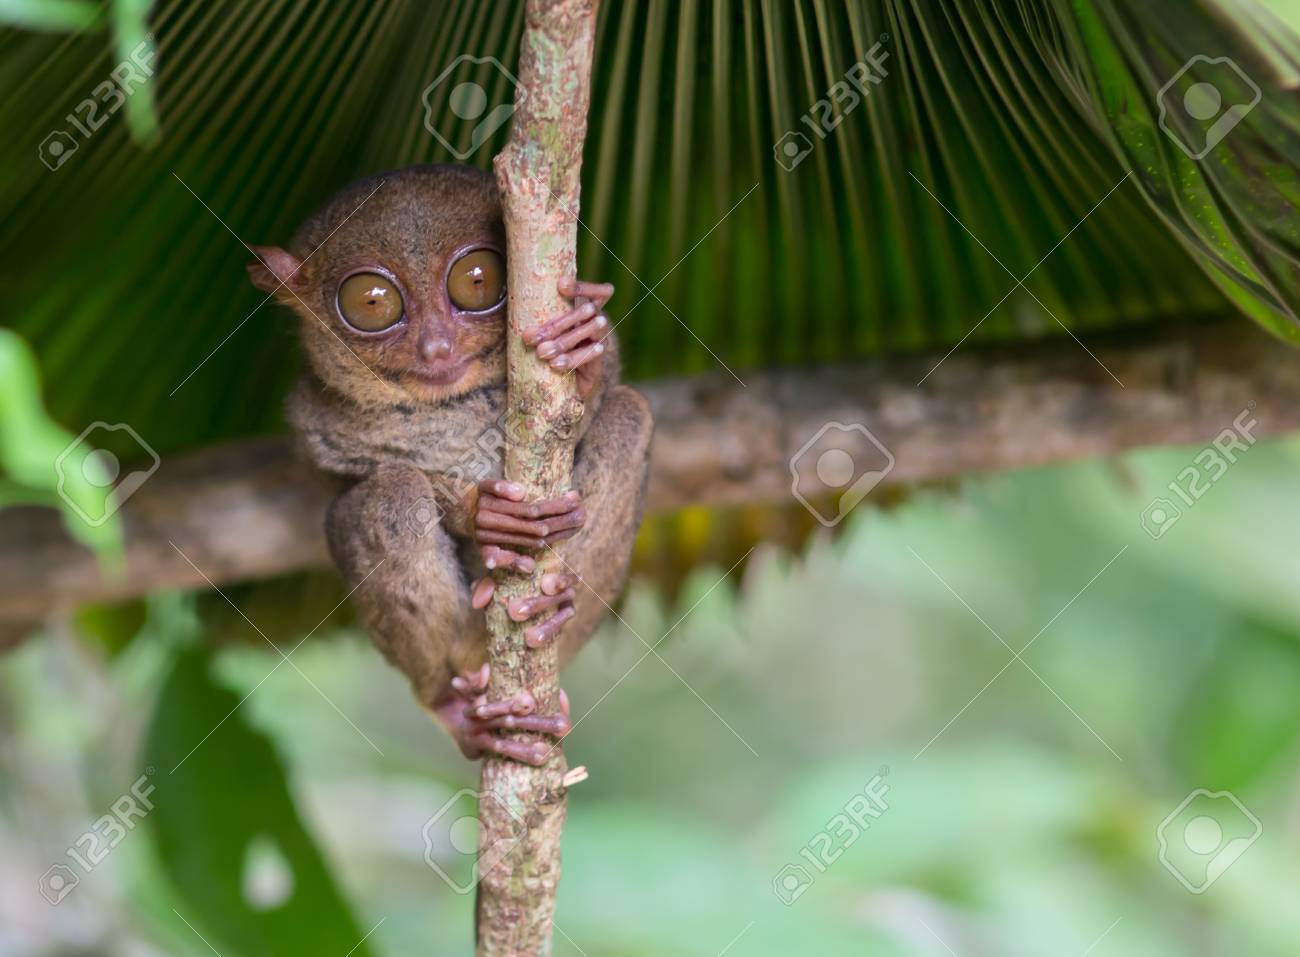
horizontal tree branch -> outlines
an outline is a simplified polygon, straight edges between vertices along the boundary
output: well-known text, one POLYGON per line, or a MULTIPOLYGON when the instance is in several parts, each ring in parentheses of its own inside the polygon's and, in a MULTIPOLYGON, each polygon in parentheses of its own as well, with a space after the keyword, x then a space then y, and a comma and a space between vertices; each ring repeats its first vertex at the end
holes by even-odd
MULTIPOLYGON (((743 386, 727 372, 646 385, 657 419, 648 507, 660 513, 690 504, 722 505, 789 500, 792 493, 791 457, 829 422, 865 425, 895 459, 883 484, 916 482, 1107 455, 1140 446, 1208 442, 1251 403, 1259 436, 1300 429, 1300 356, 1241 320, 1218 320, 1086 340, 1087 349, 1069 337, 983 350, 963 347, 948 355, 893 357, 831 367, 746 374, 743 386)), ((331 494, 328 484, 294 459, 286 437, 251 439, 165 458, 158 472, 123 506, 128 571, 119 581, 104 578, 90 553, 68 537, 55 511, 13 507, 0 518, 0 636, 78 604, 126 599, 158 589, 189 588, 267 577, 328 563, 321 522, 331 494)))

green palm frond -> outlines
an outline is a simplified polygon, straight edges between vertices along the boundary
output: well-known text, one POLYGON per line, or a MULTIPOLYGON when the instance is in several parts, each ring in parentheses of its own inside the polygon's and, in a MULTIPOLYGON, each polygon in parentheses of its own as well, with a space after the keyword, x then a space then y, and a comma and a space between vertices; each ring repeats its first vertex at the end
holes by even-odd
POLYGON ((1241 310, 1288 339, 1300 338, 1300 233, 1295 204, 1300 196, 1300 38, 1255 0, 1161 7, 1097 0, 1076 6, 1070 39, 1087 71, 1080 100, 1129 166, 1137 171, 1142 189, 1164 223, 1241 310), (1181 102, 1195 83, 1222 99, 1222 106, 1239 105, 1249 110, 1238 124, 1222 127, 1218 146, 1206 139, 1220 135, 1183 111, 1181 102))
MULTIPOLYGON (((603 4, 583 194, 580 260, 585 274, 619 283, 616 317, 631 374, 646 377, 713 368, 799 363, 1021 338, 1238 310, 1290 337, 1298 304, 1295 269, 1296 35, 1257 5, 1220 0, 1121 4, 1116 0, 976 0, 915 4, 901 0, 634 0, 603 4), (1206 161, 1192 162, 1158 127, 1156 92, 1194 51, 1232 57, 1263 90, 1263 101, 1206 161), (887 75, 855 104, 836 85, 878 43, 887 75), (777 162, 773 146, 793 131, 815 148, 790 172, 777 162), (833 128, 822 139, 805 120, 831 91, 833 128)), ((255 0, 219 5, 167 1, 148 14, 159 68, 144 96, 154 97, 160 132, 152 150, 141 147, 121 117, 111 117, 50 172, 37 148, 113 71, 144 7, 123 3, 116 35, 1 32, 7 139, 0 146, 4 281, 17 295, 7 321, 33 344, 51 388, 49 406, 70 427, 95 419, 130 422, 160 451, 280 426, 280 399, 295 373, 290 325, 244 281, 245 243, 281 241, 330 192, 358 175, 419 162, 449 161, 472 143, 474 127, 438 107, 425 127, 424 89, 452 65, 447 83, 482 80, 492 103, 510 101, 510 79, 490 65, 457 64, 459 56, 492 57, 514 70, 523 6, 514 2, 345 4, 255 0)), ((468 159, 485 166, 508 134, 502 125, 468 159)), ((145 139, 152 108, 124 106, 145 139)))

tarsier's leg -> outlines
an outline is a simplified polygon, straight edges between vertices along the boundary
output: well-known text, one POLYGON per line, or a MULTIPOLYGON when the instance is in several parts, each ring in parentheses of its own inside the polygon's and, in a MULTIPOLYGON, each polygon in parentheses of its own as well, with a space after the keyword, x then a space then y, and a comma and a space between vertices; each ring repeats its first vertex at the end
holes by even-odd
POLYGON ((413 467, 387 465, 343 493, 333 502, 326 519, 327 538, 334 562, 353 591, 352 599, 363 626, 387 659, 407 676, 423 706, 433 709, 450 688, 452 675, 483 663, 482 618, 472 612, 470 594, 455 543, 437 521, 432 487, 426 475, 413 467))
POLYGON ((559 735, 568 730, 567 713, 554 716, 533 715, 537 703, 526 695, 504 702, 487 702, 485 694, 487 674, 484 620, 475 607, 455 540, 437 523, 431 484, 425 474, 411 467, 386 466, 338 497, 326 518, 327 539, 335 562, 349 584, 363 625, 390 663, 407 675, 420 702, 446 727, 466 755, 472 758, 489 751, 526 762, 542 760, 536 748, 493 735, 495 729, 535 730, 559 735))

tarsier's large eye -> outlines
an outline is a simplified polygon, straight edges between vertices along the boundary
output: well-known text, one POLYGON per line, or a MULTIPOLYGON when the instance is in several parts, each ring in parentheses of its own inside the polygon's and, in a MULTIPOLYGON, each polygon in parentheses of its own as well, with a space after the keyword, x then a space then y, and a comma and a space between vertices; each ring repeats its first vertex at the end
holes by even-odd
POLYGON ((453 263, 447 281, 448 293, 452 302, 457 308, 465 311, 478 312, 493 308, 501 302, 505 293, 505 263, 497 252, 485 248, 468 253, 453 263))
POLYGON ((403 317, 403 303, 401 294, 391 280, 377 273, 360 273, 349 277, 340 285, 337 298, 339 313, 349 325, 362 332, 377 332, 390 328, 403 317))

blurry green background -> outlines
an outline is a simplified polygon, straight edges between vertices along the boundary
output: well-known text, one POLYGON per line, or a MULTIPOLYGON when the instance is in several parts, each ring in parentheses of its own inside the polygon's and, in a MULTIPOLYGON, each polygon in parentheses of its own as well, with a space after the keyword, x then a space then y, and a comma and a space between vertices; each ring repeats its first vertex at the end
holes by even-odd
MULTIPOLYGON (((696 567, 670 608, 647 582, 635 583, 623 611, 564 677, 580 721, 565 750, 593 776, 571 792, 555 949, 559 955, 685 955, 872 954, 926 957, 955 954, 1153 957, 1194 954, 1282 957, 1300 949, 1296 740, 1300 722, 1300 604, 1295 587, 1300 520, 1293 501, 1300 442, 1259 443, 1157 541, 1143 530, 1139 515, 1196 450, 1145 452, 1120 459, 969 481, 956 490, 923 492, 889 511, 860 507, 836 540, 816 537, 795 557, 761 546, 730 579, 724 566, 696 567), (1230 789, 1263 824, 1263 836, 1202 896, 1191 895, 1158 861, 1156 828, 1194 788, 1230 789), (788 907, 773 892, 773 879, 827 823, 884 765, 888 810, 788 907), (918 753, 1013 657, 919 560, 923 559, 1014 649, 1045 629, 1024 659, 1054 691, 1014 663, 917 758, 918 753), (635 634, 652 644, 672 628, 655 658, 635 634)), ((188 642, 207 643, 179 598, 160 595, 145 633, 116 653, 71 634, 49 634, 2 658, 0 949, 9 954, 210 954, 173 906, 223 954, 236 954, 231 915, 177 896, 162 855, 227 862, 199 881, 285 890, 274 853, 248 854, 242 806, 276 787, 246 741, 263 736, 282 760, 289 790, 352 914, 353 937, 247 953, 344 954, 373 928, 360 954, 465 954, 471 950, 472 898, 453 893, 424 861, 424 821, 478 775, 411 702, 401 680, 351 631, 318 631, 291 655, 300 675, 264 645, 230 647, 210 659, 211 676, 229 693, 214 715, 251 696, 173 775, 169 769, 216 721, 198 717, 167 746, 142 744, 163 676, 188 642), (36 898, 36 876, 155 759, 155 812, 171 843, 161 849, 154 828, 136 830, 56 908, 36 898), (199 820, 173 819, 196 802, 213 812, 199 820)), ((328 923, 332 893, 315 886, 316 900, 297 900, 317 925, 328 923)), ((467 878, 469 860, 444 846, 437 859, 458 881, 467 878)), ((302 635, 269 632, 287 651, 302 635)))
MULTIPOLYGON (((684 513, 649 526, 622 614, 564 677, 580 721, 566 748, 593 776, 572 792, 555 948, 562 955, 844 954, 1279 957, 1300 952, 1296 755, 1300 677, 1293 490, 1300 444, 1260 443, 1157 541, 1142 530, 1141 513, 1191 461, 1196 449, 1166 451, 874 497, 831 539, 800 534, 813 523, 799 508, 684 513), (1263 836, 1203 895, 1190 894, 1158 860, 1157 827, 1195 788, 1228 789, 1262 822, 1263 836), (883 768, 888 808, 823 874, 802 854, 883 768), (787 905, 773 885, 794 864, 815 880, 787 905)), ((668 276, 619 330, 636 378, 891 354, 1214 319, 1237 313, 1292 339, 1299 307, 1300 7, 1294 1, 631 0, 603 4, 583 196, 583 273, 620 284, 615 316, 668 276), (1157 91, 1192 55, 1230 55, 1264 88, 1262 101, 1205 162, 1192 162, 1157 126, 1157 91), (891 75, 792 173, 778 168, 771 147, 877 41, 891 75), (1019 276, 1042 262, 1020 291, 992 256, 1019 276)), ((166 458, 214 441, 282 428, 281 399, 297 368, 288 326, 245 281, 246 242, 280 242, 330 192, 362 173, 450 156, 424 128, 421 90, 461 53, 516 62, 520 3, 1 1, 0 283, 10 294, 0 333, 0 503, 56 503, 50 462, 89 421, 129 422, 166 458), (39 144, 146 37, 158 50, 155 80, 55 171, 40 163, 39 144)), ((455 955, 471 951, 472 906, 425 862, 425 822, 477 777, 335 606, 339 586, 326 574, 228 589, 278 653, 214 596, 161 595, 125 608, 87 610, 0 656, 0 947, 3 955, 455 955), (87 828, 121 840, 52 907, 51 865, 88 850, 87 828), (134 786, 153 807, 127 830, 111 811, 134 786)), ((459 882, 471 861, 441 840, 432 860, 459 882)), ((118 529, 68 528, 111 556, 118 529)), ((504 127, 471 161, 483 165, 507 135, 504 127)))

